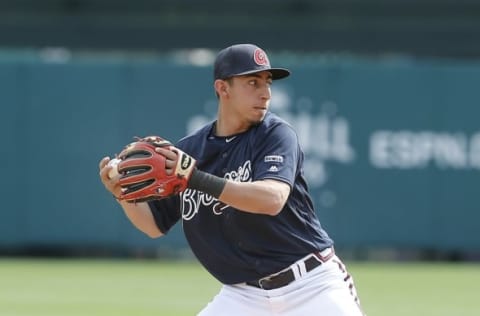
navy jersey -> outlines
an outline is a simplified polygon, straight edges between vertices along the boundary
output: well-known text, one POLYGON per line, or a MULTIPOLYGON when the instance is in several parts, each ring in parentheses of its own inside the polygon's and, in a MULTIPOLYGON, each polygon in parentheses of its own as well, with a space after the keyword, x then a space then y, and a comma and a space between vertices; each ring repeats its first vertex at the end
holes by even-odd
POLYGON ((177 197, 149 202, 158 227, 165 233, 182 217, 184 233, 194 254, 209 272, 221 282, 225 284, 234 284, 258 279, 281 270, 313 251, 331 246, 333 242, 322 228, 315 213, 303 174, 303 153, 299 145, 297 135, 289 124, 272 113, 268 113, 263 121, 245 132, 227 137, 218 137, 214 135, 214 123, 209 124, 195 133, 180 140, 176 146, 197 159, 197 167, 201 170, 234 181, 253 181, 265 179, 273 179, 287 183, 292 189, 283 210, 276 216, 253 214, 238 210, 219 201, 210 195, 189 188, 177 197))

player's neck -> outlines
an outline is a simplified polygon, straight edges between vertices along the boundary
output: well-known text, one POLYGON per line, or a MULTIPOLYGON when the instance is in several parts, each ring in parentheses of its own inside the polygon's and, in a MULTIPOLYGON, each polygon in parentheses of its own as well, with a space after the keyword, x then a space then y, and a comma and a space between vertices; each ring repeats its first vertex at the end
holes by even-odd
POLYGON ((238 121, 219 117, 215 123, 214 126, 214 135, 224 137, 238 134, 243 132, 247 130, 251 127, 251 124, 246 123, 242 123, 238 121))

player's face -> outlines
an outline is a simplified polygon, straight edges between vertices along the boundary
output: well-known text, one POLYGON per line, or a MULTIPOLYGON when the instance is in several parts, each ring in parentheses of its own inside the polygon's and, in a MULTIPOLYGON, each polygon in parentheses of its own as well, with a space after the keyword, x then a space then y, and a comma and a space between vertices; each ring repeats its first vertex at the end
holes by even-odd
POLYGON ((271 97, 271 92, 272 76, 270 72, 266 71, 256 73, 242 76, 234 77, 232 83, 229 88, 230 102, 230 106, 237 117, 241 118, 250 124, 256 124, 261 121, 262 121, 268 109, 271 97))

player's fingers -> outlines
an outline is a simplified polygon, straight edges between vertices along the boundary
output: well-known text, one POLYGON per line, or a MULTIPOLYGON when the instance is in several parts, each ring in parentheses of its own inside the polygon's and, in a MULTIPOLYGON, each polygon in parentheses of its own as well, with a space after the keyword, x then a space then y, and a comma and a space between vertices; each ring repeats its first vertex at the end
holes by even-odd
POLYGON ((106 156, 107 157, 102 158, 100 162, 99 163, 99 168, 101 171, 110 160, 110 157, 106 156))
POLYGON ((121 188, 119 184, 119 176, 111 178, 108 175, 109 171, 113 168, 113 166, 109 166, 107 165, 110 160, 111 160, 110 157, 105 157, 103 158, 102 158, 99 164, 100 172, 99 170, 99 175, 102 182, 107 190, 112 193, 115 197, 119 197, 122 193, 121 188))
POLYGON ((177 157, 177 156, 176 152, 172 151, 173 150, 166 148, 158 147, 154 150, 158 153, 164 156, 167 160, 171 160, 176 161, 177 157))
POLYGON ((108 162, 111 160, 110 157, 105 157, 100 161, 99 166, 100 170, 99 171, 99 175, 101 179, 101 180, 107 188, 115 185, 117 181, 111 181, 113 180, 117 180, 118 177, 110 178, 108 174, 113 167, 108 165, 108 162))
POLYGON ((108 173, 110 169, 110 167, 106 166, 100 170, 99 175, 103 183, 106 185, 109 180, 110 182, 110 179, 108 175, 108 173))
POLYGON ((177 153, 169 148, 165 148, 159 147, 155 149, 157 153, 161 154, 162 155, 166 158, 165 163, 165 171, 167 175, 172 175, 174 171, 175 165, 176 167, 178 157, 177 153))
POLYGON ((108 173, 110 167, 106 166, 103 171, 102 169, 101 176, 101 180, 106 189, 112 193, 116 197, 120 196, 121 192, 121 188, 119 184, 119 177, 117 177, 109 178, 108 173))
POLYGON ((174 160, 166 159, 165 164, 166 169, 173 169, 175 166, 175 162, 174 160))
POLYGON ((168 159, 166 159, 165 164, 165 171, 167 175, 172 175, 173 173, 174 167, 175 169, 176 162, 172 160, 168 159))

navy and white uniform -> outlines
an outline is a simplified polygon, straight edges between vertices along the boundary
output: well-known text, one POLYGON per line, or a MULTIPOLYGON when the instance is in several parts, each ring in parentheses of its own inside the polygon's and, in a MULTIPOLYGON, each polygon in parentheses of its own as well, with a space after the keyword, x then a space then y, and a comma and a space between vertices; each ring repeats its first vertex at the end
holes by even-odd
POLYGON ((224 284, 233 284, 258 279, 281 270, 308 254, 332 246, 332 241, 322 228, 316 215, 309 195, 302 168, 304 157, 298 143, 297 135, 290 125, 272 113, 268 113, 263 122, 240 134, 224 137, 214 136, 214 124, 209 124, 194 134, 181 139, 176 146, 196 159, 198 169, 234 181, 253 181, 267 179, 273 179, 285 182, 291 187, 291 193, 282 211, 276 216, 261 215, 244 212, 224 204, 204 193, 188 189, 177 198, 166 203, 176 203, 177 207, 162 207, 164 200, 151 203, 158 226, 165 232, 180 219, 180 213, 174 212, 180 208, 183 218, 183 229, 193 252, 209 272, 224 284))
MULTIPOLYGON (((232 310, 232 305, 242 301, 234 297, 237 290, 242 298, 246 293, 262 296, 264 289, 248 285, 247 283, 272 275, 289 268, 315 252, 332 249, 333 241, 322 228, 309 195, 303 168, 304 155, 299 145, 298 137, 291 125, 269 111, 262 122, 239 134, 222 137, 215 136, 215 122, 208 124, 193 134, 182 139, 175 145, 196 159, 198 169, 229 180, 246 182, 268 179, 273 179, 287 183, 292 190, 282 211, 276 216, 253 214, 233 208, 202 192, 188 189, 179 195, 172 198, 149 202, 157 225, 165 233, 182 218, 184 232, 192 251, 204 267, 225 286, 213 302, 200 315, 220 315, 225 312, 228 304, 229 315, 236 315, 232 310)), ((265 315, 259 311, 262 307, 246 302, 234 308, 241 315, 265 315)), ((282 291, 279 295, 290 295, 289 288, 299 286, 303 280, 278 289, 270 289, 270 294, 282 291)), ((309 303, 301 302, 308 310, 295 309, 294 315, 319 308, 308 299, 309 303)), ((296 279, 306 272, 304 263, 295 274, 296 279)), ((356 309, 355 314, 346 314, 334 313, 327 315, 360 315, 356 309)), ((311 286, 308 294, 302 296, 306 301, 312 294, 311 286)), ((267 309, 272 308, 271 304, 259 301, 267 309)), ((339 264, 331 263, 332 268, 340 271, 339 264)), ((297 295, 301 293, 300 289, 292 288, 297 295)), ((324 284, 319 283, 318 287, 329 288, 324 284)), ((346 277, 339 275, 338 280, 346 277)))

